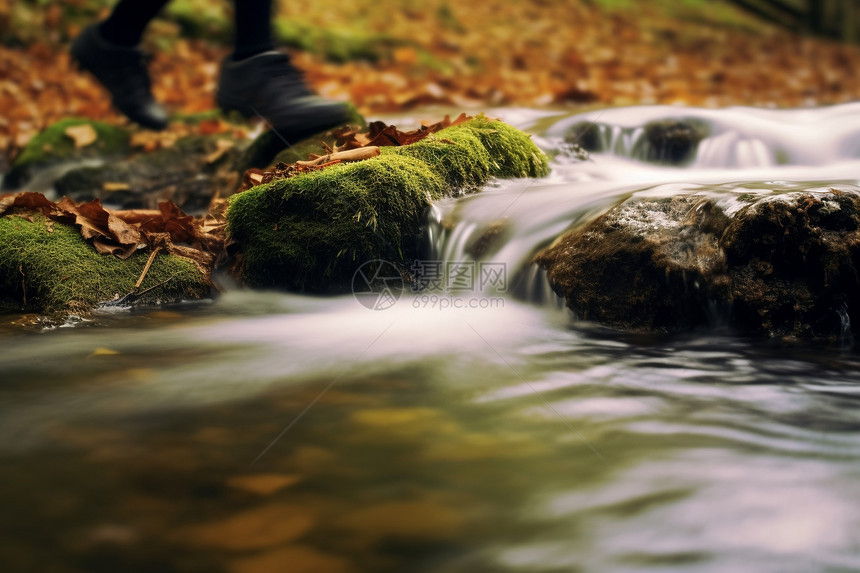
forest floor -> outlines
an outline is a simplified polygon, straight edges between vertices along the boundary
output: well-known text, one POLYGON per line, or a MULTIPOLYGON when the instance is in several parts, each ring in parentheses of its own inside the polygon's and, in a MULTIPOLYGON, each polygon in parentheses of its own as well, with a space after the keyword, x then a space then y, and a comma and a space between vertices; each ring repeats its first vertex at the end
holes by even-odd
MULTIPOLYGON (((348 3, 320 0, 311 3, 277 0, 276 28, 279 42, 292 49, 294 60, 317 90, 326 97, 351 101, 365 114, 383 113, 432 106, 470 110, 505 105, 551 108, 645 104, 681 104, 712 107, 739 105, 782 107, 825 105, 860 99, 860 47, 785 32, 757 20, 720 1, 548 0, 513 2, 505 0, 428 0, 418 5, 408 0, 353 0, 348 3)), ((68 57, 68 42, 90 21, 107 13, 110 0, 70 0, 62 5, 31 0, 0 0, 0 156, 7 161, 45 125, 64 117, 83 116, 120 124, 124 120, 111 110, 109 100, 89 76, 76 70, 68 57)), ((153 55, 154 95, 174 113, 187 114, 212 109, 219 62, 229 51, 230 3, 201 0, 174 0, 167 14, 151 26, 145 43, 153 55)))

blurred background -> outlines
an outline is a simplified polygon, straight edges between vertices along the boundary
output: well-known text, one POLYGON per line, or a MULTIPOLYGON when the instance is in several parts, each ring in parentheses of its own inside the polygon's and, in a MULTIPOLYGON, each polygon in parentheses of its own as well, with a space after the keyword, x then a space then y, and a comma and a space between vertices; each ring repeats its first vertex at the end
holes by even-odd
MULTIPOLYGON (((860 94, 860 80, 855 72, 860 61, 856 22, 858 3, 852 0, 537 0, 522 2, 498 0, 427 0, 419 5, 407 0, 354 0, 350 2, 276 0, 275 28, 279 43, 290 50, 314 87, 326 97, 352 101, 367 115, 433 106, 477 110, 487 106, 576 107, 665 103, 717 107, 732 105, 783 107, 823 105, 855 100, 860 94)), ((109 98, 85 75, 71 68, 67 51, 68 42, 87 24, 108 14, 113 0, 0 0, 0 150, 7 160, 44 126, 65 116, 83 116, 117 122, 124 121, 110 110, 109 98)), ((145 43, 152 54, 156 96, 174 113, 194 113, 211 109, 219 59, 229 52, 231 40, 231 1, 174 0, 150 29, 145 43)))

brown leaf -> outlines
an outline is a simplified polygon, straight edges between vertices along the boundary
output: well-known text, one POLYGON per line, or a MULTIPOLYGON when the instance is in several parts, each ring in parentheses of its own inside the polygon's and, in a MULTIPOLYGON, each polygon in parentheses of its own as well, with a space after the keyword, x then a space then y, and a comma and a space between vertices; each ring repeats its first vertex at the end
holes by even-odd
POLYGON ((93 246, 100 254, 107 255, 113 255, 121 259, 125 260, 137 251, 139 245, 119 245, 102 237, 98 237, 93 240, 93 246))
POLYGON ((91 124, 79 124, 81 125, 70 126, 64 130, 64 134, 73 140, 75 148, 78 149, 85 147, 92 144, 98 139, 98 135, 91 124))
POLYGON ((409 131, 402 131, 394 126, 388 125, 381 121, 372 122, 368 127, 368 133, 362 133, 353 128, 342 129, 335 132, 338 143, 335 150, 340 151, 372 146, 397 146, 408 145, 424 139, 430 135, 448 127, 459 125, 473 118, 463 113, 452 122, 447 114, 443 120, 435 123, 423 124, 417 129, 409 131))
POLYGON ((56 205, 45 197, 43 194, 34 192, 23 192, 21 193, 0 195, 0 215, 2 215, 11 209, 16 208, 42 212, 44 215, 49 215, 56 210, 56 205))
POLYGON ((184 243, 191 243, 195 239, 196 231, 194 224, 194 217, 188 215, 172 202, 167 201, 159 203, 159 207, 162 217, 164 231, 168 233, 173 242, 184 243))
POLYGON ((138 228, 127 223, 118 217, 105 210, 98 198, 86 203, 78 205, 65 196, 57 206, 75 216, 75 224, 80 226, 82 236, 86 239, 99 238, 114 242, 124 246, 137 245, 141 244, 141 237, 138 228))

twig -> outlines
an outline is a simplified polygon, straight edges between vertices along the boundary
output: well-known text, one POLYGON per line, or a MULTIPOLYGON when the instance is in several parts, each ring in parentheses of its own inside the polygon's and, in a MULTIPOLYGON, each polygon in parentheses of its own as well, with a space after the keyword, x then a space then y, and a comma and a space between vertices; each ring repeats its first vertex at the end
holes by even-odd
POLYGON ((363 160, 378 156, 380 154, 380 150, 378 146, 368 146, 332 153, 323 156, 315 157, 307 161, 298 161, 294 164, 308 167, 316 166, 335 161, 341 161, 346 162, 363 160))
POLYGON ((159 283, 141 291, 136 293, 136 297, 140 297, 155 289, 160 287, 166 284, 175 278, 178 274, 175 274, 170 277, 159 283))
POLYGON ((161 250, 161 246, 157 246, 151 253, 140 276, 132 289, 132 293, 136 292, 141 285, 151 266, 157 253, 161 250))
POLYGON ((163 281, 139 292, 136 292, 136 287, 128 294, 117 300, 106 304, 109 306, 120 306, 127 303, 130 304, 134 303, 137 299, 143 296, 149 292, 166 284, 175 278, 176 278, 177 274, 175 274, 163 281))
POLYGON ((26 276, 23 270, 23 264, 19 264, 19 272, 22 276, 21 282, 23 295, 23 306, 26 307, 27 303, 26 279, 26 276))

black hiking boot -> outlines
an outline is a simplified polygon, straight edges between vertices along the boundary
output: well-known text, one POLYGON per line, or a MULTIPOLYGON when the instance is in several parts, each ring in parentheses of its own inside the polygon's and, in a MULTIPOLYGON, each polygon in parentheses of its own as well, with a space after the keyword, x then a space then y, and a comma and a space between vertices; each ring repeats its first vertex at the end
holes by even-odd
POLYGON ((71 53, 81 69, 92 73, 111 95, 114 106, 132 121, 152 130, 162 130, 168 126, 168 114, 153 98, 149 75, 146 65, 147 55, 138 47, 128 47, 114 44, 104 39, 98 29, 98 23, 84 29, 72 43, 71 53))
POLYGON ((293 144, 312 135, 347 123, 350 118, 346 105, 322 98, 311 91, 305 82, 300 71, 291 64, 287 55, 276 51, 268 51, 240 61, 234 61, 228 57, 222 62, 221 73, 216 98, 218 106, 225 112, 236 110, 246 117, 258 116, 266 120, 278 135, 293 144))

